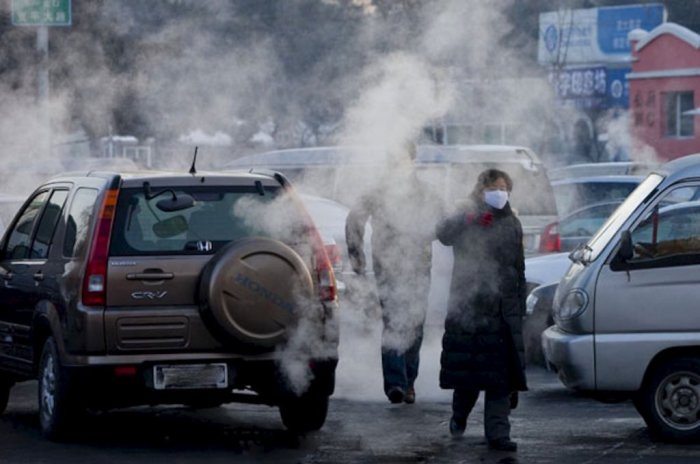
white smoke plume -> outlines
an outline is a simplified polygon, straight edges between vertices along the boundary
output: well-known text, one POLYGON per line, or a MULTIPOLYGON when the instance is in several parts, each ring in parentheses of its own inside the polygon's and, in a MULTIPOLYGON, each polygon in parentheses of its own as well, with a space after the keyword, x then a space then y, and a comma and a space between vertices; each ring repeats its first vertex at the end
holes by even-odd
MULTIPOLYGON (((50 124, 36 102, 34 66, 27 74, 0 81, 0 103, 8 116, 0 121, 3 169, 3 190, 25 192, 64 167, 65 158, 78 157, 74 145, 55 146, 68 136, 85 131, 94 140, 114 133, 122 120, 136 121, 140 138, 157 137, 158 167, 186 168, 191 160, 191 148, 164 143, 199 129, 230 134, 233 146, 224 149, 202 148, 198 164, 202 168, 223 166, 226 161, 253 149, 248 142, 259 134, 259 140, 272 140, 280 147, 319 143, 374 147, 372 153, 358 149, 357 153, 380 162, 382 169, 366 168, 343 175, 344 194, 353 199, 382 182, 390 184, 394 171, 385 171, 403 152, 407 142, 419 141, 423 128, 441 119, 473 124, 527 121, 515 131, 526 141, 539 139, 548 129, 546 121, 558 118, 545 112, 552 94, 536 71, 500 40, 511 28, 504 12, 514 1, 443 0, 395 3, 390 14, 382 15, 377 1, 352 0, 357 12, 344 21, 308 24, 305 32, 328 44, 325 54, 314 58, 298 45, 299 30, 268 31, 264 16, 243 15, 237 2, 154 1, 151 9, 124 2, 80 2, 75 21, 116 33, 114 43, 96 42, 89 34, 68 29, 50 30, 51 55, 50 124), (194 13, 163 24, 147 14, 158 7, 168 11, 193 9, 194 13), (360 66, 349 68, 343 57, 361 55, 360 66), (519 81, 503 78, 529 76, 526 92, 519 81), (52 151, 41 149, 43 138, 55 145, 52 151), (335 34, 360 24, 354 34, 335 34), (293 66, 305 66, 301 71, 287 72, 293 66), (283 60, 294 52, 298 60, 283 60), (78 107, 83 120, 75 120, 78 107), (128 42, 133 48, 118 50, 128 42), (74 72, 67 78, 65 68, 74 72)), ((301 1, 280 2, 274 13, 302 24, 309 9, 300 9, 301 1)), ((345 319, 364 325, 368 314, 340 300, 345 319)), ((32 29, 12 31, 24 35, 27 50, 34 50, 32 29)), ((317 0, 318 7, 347 6, 343 0, 317 0)), ((438 362, 432 355, 423 361, 426 370, 438 362)), ((379 326, 376 312, 370 314, 372 328, 379 326)), ((357 295, 355 299, 377 300, 375 295, 357 295)), ((352 370, 352 356, 340 363, 352 370)), ((404 192, 398 187, 391 192, 400 199, 404 192)), ((423 219, 409 216, 398 219, 407 222, 423 219)), ((88 150, 95 155, 101 147, 92 145, 88 150)), ((281 30, 293 21, 275 23, 281 30)), ((303 369, 291 369, 304 379, 303 369)), ((285 220, 271 226, 285 228, 285 220)))

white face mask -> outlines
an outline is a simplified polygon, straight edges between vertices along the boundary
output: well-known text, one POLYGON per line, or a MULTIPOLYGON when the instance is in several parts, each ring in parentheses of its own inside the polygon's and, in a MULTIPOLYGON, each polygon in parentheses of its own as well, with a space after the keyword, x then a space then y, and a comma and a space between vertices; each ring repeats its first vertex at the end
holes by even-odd
POLYGON ((484 191, 484 201, 489 205, 497 209, 501 209, 505 206, 508 201, 509 196, 508 192, 500 190, 494 190, 492 191, 484 191))

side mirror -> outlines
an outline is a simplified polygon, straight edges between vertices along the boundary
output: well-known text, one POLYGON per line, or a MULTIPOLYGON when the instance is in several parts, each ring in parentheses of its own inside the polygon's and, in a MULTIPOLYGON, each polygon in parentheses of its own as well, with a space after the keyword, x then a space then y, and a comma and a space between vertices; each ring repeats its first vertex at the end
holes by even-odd
POLYGON ((619 251, 618 249, 617 257, 620 261, 625 262, 629 261, 634 255, 634 252, 631 234, 630 230, 625 230, 621 232, 619 251))

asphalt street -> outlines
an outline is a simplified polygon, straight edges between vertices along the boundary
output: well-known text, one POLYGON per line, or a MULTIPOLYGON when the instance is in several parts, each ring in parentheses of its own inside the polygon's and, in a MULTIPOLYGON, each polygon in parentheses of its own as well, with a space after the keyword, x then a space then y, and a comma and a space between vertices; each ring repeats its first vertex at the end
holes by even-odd
POLYGON ((35 382, 28 382, 15 387, 8 410, 0 419, 0 462, 9 464, 58 463, 151 463, 156 460, 170 463, 301 463, 577 463, 700 463, 700 446, 659 444, 650 439, 644 423, 630 403, 604 404, 565 389, 551 372, 535 367, 528 368, 529 391, 521 395, 520 405, 512 414, 512 438, 520 444, 517 453, 494 452, 488 449, 483 437, 483 404, 481 398, 470 418, 465 436, 457 440, 449 436, 450 392, 439 390, 437 382, 440 331, 434 328, 428 331, 422 354, 422 367, 417 389, 418 399, 415 405, 392 405, 382 395, 378 351, 379 327, 375 324, 356 325, 345 321, 336 395, 332 398, 327 422, 321 431, 300 437, 285 432, 276 409, 265 406, 232 404, 217 408, 196 410, 180 406, 132 408, 93 416, 84 424, 76 441, 69 443, 50 443, 41 438, 38 425, 35 382))

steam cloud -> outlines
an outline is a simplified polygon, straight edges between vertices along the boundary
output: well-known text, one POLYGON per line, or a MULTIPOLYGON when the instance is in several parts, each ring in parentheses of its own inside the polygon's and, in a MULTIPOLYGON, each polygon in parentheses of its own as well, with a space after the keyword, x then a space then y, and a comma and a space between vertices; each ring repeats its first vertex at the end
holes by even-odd
MULTIPOLYGON (((290 82, 288 66, 281 58, 285 52, 259 21, 249 25, 233 2, 161 1, 160 5, 197 9, 197 17, 182 16, 179 20, 144 33, 142 12, 121 2, 85 2, 79 11, 98 28, 107 28, 126 37, 137 38, 138 47, 123 52, 124 67, 116 68, 106 57, 115 50, 106 50, 89 37, 66 30, 51 30, 51 43, 61 44, 60 52, 51 53, 50 127, 45 109, 36 98, 35 66, 24 67, 0 81, 0 103, 6 115, 0 122, 3 170, 1 179, 4 191, 26 193, 41 180, 63 169, 67 159, 75 158, 79 144, 63 144, 67 139, 107 136, 119 125, 118 117, 139 121, 144 132, 139 137, 177 138, 196 129, 232 134, 234 144, 226 150, 229 157, 252 150, 248 142, 262 126, 282 146, 324 143, 375 147, 370 156, 387 157, 420 136, 421 128, 437 118, 502 121, 530 121, 519 130, 523 142, 540 140, 546 123, 559 124, 571 115, 546 113, 553 97, 544 80, 534 76, 525 92, 521 82, 502 78, 538 75, 512 50, 500 44, 511 26, 503 13, 515 0, 488 2, 477 0, 437 0, 401 14, 381 16, 373 0, 351 0, 358 9, 361 27, 347 44, 332 40, 339 24, 313 24, 335 48, 313 61, 298 48, 299 60, 312 65, 290 82), (345 53, 364 56, 362 69, 348 68, 343 61, 345 53), (236 40, 235 28, 255 29, 243 40, 236 40), (116 105, 128 101, 129 112, 114 117, 116 105), (67 77, 58 72, 67 68, 73 72, 67 77), (76 119, 76 107, 84 119, 76 119)), ((354 198, 386 180, 386 172, 348 173, 354 198)), ((341 348, 341 369, 365 374, 365 357, 350 356, 353 340, 343 340, 341 348)), ((160 167, 185 167, 192 153, 180 147, 166 151, 158 160, 160 167)), ((348 337, 362 333, 368 337, 360 349, 374 345, 374 360, 379 358, 376 324, 367 332, 348 330, 348 337)), ((350 327, 363 326, 366 313, 344 307, 344 323, 350 327)), ((429 383, 438 377, 427 374, 438 362, 432 346, 430 356, 424 358, 421 376, 429 383)), ((16 29, 8 33, 22 38, 26 48, 32 51, 34 28, 16 29)), ((278 13, 299 19, 301 2, 285 2, 278 13)), ((218 167, 227 160, 204 157, 201 162, 204 167, 218 167)), ((307 375, 294 362, 289 371, 303 382, 307 375)), ((433 288, 430 301, 445 301, 444 290, 433 288)), ((284 30, 288 42, 293 44, 296 31, 284 30)), ((343 4, 341 0, 318 0, 318 4, 343 4)), ((376 365, 372 377, 382 377, 376 365)), ((355 388, 370 397, 373 392, 355 388)), ((352 374, 339 376, 348 381, 352 374)))

